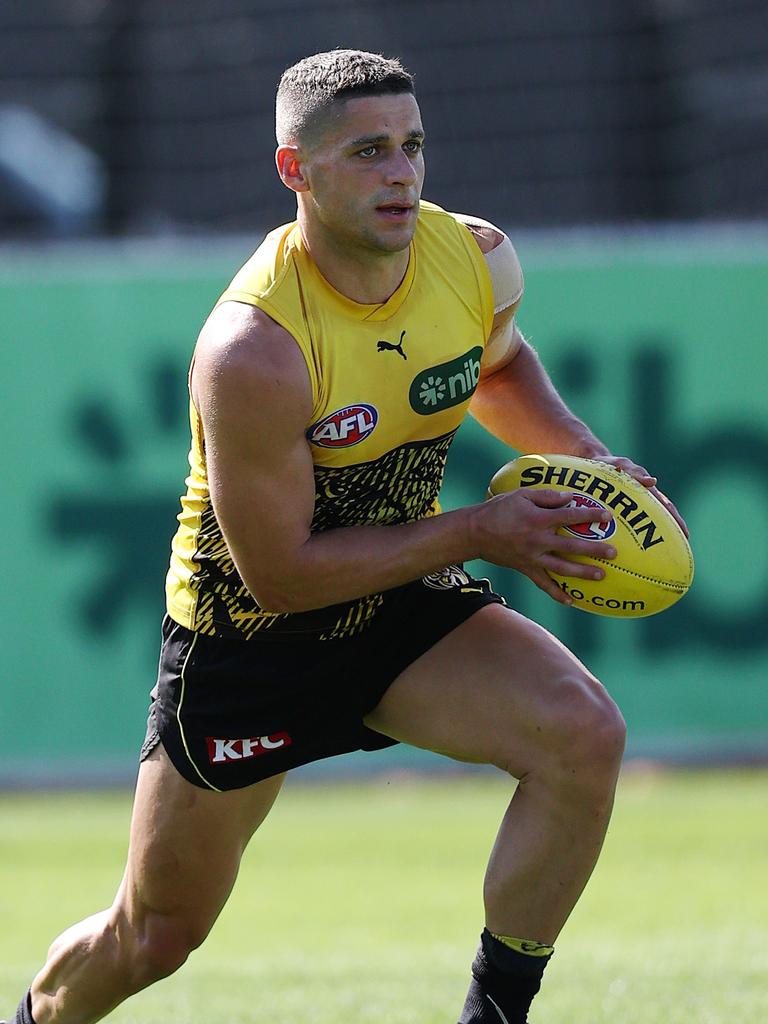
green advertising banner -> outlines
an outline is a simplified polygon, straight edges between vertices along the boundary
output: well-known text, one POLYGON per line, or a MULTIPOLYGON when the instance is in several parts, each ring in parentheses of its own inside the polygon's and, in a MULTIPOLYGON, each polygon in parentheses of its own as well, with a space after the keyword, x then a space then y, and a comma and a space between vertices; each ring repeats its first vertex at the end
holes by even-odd
MULTIPOLYGON (((154 682, 167 555, 186 470, 188 441, 186 369, 197 332, 215 298, 248 252, 246 247, 190 258, 176 249, 72 250, 63 256, 5 254, 0 269, 0 350, 4 491, 0 782, 129 776, 143 733, 148 691, 154 682)), ((696 561, 695 587, 681 603, 657 617, 633 621, 605 619, 557 606, 516 573, 479 565, 514 607, 546 624, 587 662, 618 700, 630 724, 630 754, 682 758, 768 755, 768 398, 768 255, 734 247, 594 244, 571 251, 532 244, 519 246, 528 278, 521 323, 568 403, 620 454, 629 454, 656 473, 689 522, 696 561)), ((452 449, 443 497, 446 508, 482 499, 490 475, 514 454, 468 421, 452 449)), ((396 747, 386 758, 414 764, 413 756, 396 747)))

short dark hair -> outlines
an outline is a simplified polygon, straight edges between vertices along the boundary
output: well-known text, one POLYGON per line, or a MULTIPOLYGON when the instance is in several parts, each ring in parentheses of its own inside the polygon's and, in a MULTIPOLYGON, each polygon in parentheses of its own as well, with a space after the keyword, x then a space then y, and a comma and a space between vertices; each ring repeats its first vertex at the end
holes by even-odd
POLYGON ((276 132, 278 144, 283 144, 299 140, 310 131, 334 101, 354 96, 414 92, 413 77, 396 58, 387 58, 382 55, 358 50, 337 49, 306 57, 284 71, 278 87, 276 102, 276 132))

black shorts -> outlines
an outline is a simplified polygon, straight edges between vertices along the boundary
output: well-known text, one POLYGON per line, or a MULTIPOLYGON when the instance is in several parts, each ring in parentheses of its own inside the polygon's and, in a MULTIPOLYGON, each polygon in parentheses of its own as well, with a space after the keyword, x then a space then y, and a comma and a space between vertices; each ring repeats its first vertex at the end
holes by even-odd
POLYGON ((397 742, 366 727, 363 721, 398 675, 423 653, 486 604, 504 602, 492 589, 488 580, 473 580, 459 566, 451 568, 386 592, 383 606, 363 633, 350 638, 323 640, 303 635, 295 638, 254 636, 246 640, 209 637, 189 630, 165 616, 158 679, 152 693, 147 735, 140 755, 144 760, 160 740, 173 764, 183 777, 197 786, 218 791, 240 788, 315 760, 357 750, 376 750, 397 742))

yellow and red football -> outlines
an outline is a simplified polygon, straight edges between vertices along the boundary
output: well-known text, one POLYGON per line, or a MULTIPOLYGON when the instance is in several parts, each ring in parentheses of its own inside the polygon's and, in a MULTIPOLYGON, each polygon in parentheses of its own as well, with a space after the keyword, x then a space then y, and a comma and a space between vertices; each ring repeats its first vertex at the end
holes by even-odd
POLYGON ((599 565, 606 571, 603 580, 593 580, 549 574, 573 599, 573 606, 594 614, 630 618, 648 616, 666 609, 684 595, 692 583, 694 571, 693 555, 685 535, 671 514, 649 490, 629 475, 604 462, 563 455, 524 455, 506 464, 493 476, 488 489, 489 497, 520 488, 553 489, 574 494, 570 505, 596 509, 596 514, 607 507, 613 514, 612 521, 579 524, 561 528, 559 532, 590 541, 609 541, 617 550, 616 558, 610 560, 579 555, 572 560, 599 565))

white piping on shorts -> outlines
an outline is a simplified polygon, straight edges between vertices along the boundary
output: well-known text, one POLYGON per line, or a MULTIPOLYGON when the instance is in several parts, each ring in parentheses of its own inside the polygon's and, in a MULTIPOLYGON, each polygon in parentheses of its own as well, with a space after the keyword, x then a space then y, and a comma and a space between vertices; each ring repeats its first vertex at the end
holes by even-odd
POLYGON ((185 752, 189 761, 204 784, 210 789, 216 792, 223 792, 205 778, 190 754, 181 719, 181 714, 185 693, 186 683, 185 674, 188 662, 198 639, 199 633, 195 632, 193 640, 185 658, 181 673, 181 693, 176 714, 177 722, 185 752))

